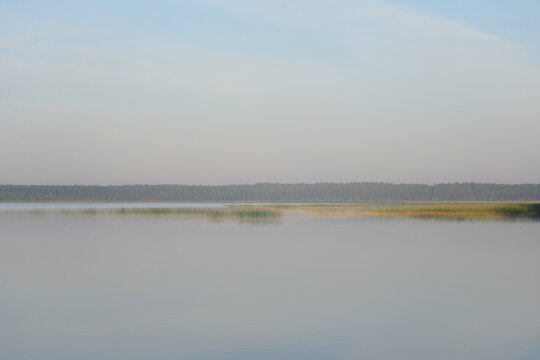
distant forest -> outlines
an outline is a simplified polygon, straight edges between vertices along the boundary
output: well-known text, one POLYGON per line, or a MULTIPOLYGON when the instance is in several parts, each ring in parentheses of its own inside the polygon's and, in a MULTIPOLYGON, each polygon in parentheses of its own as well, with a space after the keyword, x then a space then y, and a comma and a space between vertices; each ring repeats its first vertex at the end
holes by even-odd
POLYGON ((228 185, 210 186, 188 185, 143 185, 97 186, 73 185, 62 186, 22 185, 0 185, 0 202, 90 201, 117 202, 130 201, 185 201, 190 202, 205 201, 218 202, 222 201, 271 202, 349 202, 372 201, 499 201, 540 200, 540 184, 519 184, 515 185, 470 183, 437 184, 433 185, 421 184, 364 183, 344 183, 286 184, 262 183, 247 185, 228 185))

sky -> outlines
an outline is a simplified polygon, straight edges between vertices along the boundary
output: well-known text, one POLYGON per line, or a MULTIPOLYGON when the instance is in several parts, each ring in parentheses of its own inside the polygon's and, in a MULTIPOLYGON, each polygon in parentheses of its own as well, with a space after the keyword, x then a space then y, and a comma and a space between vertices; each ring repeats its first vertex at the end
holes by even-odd
POLYGON ((507 183, 540 183, 540 2, 536 0, 461 0, 451 1, 403 0, 390 1, 308 0, 74 1, 0 0, 0 184, 222 184, 268 182, 337 182, 380 181, 397 183, 480 182, 507 183))

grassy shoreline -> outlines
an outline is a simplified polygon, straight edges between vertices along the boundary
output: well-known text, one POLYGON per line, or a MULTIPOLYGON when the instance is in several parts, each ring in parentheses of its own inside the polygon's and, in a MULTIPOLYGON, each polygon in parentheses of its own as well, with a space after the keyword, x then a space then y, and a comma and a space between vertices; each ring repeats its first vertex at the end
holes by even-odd
MULTIPOLYGON (((299 211, 317 215, 336 215, 402 217, 461 219, 512 219, 516 218, 533 219, 540 219, 540 203, 489 203, 481 204, 453 203, 451 204, 381 205, 329 205, 325 204, 299 205, 283 205, 279 204, 259 206, 259 208, 270 210, 295 211, 299 211)), ((248 209, 251 205, 238 206, 232 205, 231 208, 237 208, 248 209)))
POLYGON ((49 215, 72 216, 126 216, 162 217, 169 216, 204 218, 214 221, 221 221, 230 219, 242 222, 272 222, 277 220, 281 217, 282 212, 278 210, 265 209, 259 208, 233 208, 229 207, 217 208, 182 208, 160 207, 137 207, 103 208, 81 207, 83 208, 45 209, 12 209, 3 211, 4 214, 21 215, 29 215, 44 216, 49 215))
POLYGON ((294 214, 324 216, 374 216, 420 218, 457 219, 527 219, 540 220, 540 203, 431 203, 390 205, 382 204, 286 204, 273 203, 275 204, 240 205, 232 204, 225 207, 212 208, 138 207, 101 208, 85 207, 81 208, 47 209, 15 209, 3 211, 5 213, 43 215, 87 215, 146 216, 172 216, 201 217, 216 221, 232 219, 244 222, 253 222, 276 221, 286 214, 294 214))

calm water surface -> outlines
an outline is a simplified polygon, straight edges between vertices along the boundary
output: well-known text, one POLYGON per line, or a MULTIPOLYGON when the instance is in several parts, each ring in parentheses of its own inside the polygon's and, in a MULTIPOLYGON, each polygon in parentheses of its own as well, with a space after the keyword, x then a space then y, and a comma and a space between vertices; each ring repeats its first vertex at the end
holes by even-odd
POLYGON ((0 216, 0 359, 251 359, 540 359, 540 224, 532 222, 453 222, 368 218, 286 216, 278 223, 259 225, 178 217, 60 216, 0 216))
MULTIPOLYGON (((85 208, 104 209, 127 208, 153 208, 157 207, 162 208, 209 208, 224 207, 228 205, 238 205, 249 204, 247 203, 230 203, 222 202, 218 203, 200 202, 44 202, 46 203, 18 202, 13 203, 5 202, 0 202, 0 211, 37 209, 42 210, 67 209, 78 209, 85 208)), ((258 204, 256 203, 248 203, 251 204, 258 204)))

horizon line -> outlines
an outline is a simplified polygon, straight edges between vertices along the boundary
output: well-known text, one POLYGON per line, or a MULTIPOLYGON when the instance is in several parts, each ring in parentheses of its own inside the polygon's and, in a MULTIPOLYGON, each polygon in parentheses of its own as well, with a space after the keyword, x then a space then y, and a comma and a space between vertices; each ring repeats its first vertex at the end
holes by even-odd
POLYGON ((245 183, 210 184, 198 184, 176 183, 152 183, 154 184, 144 183, 104 184, 40 184, 36 183, 30 184, 15 184, 17 183, 6 184, 0 183, 0 186, 88 186, 103 187, 126 186, 201 186, 210 187, 233 186, 245 186, 268 185, 317 185, 326 184, 339 185, 362 184, 376 184, 399 185, 423 185, 427 186, 444 185, 467 184, 496 185, 540 185, 540 183, 525 182, 523 183, 509 183, 487 182, 465 181, 443 182, 430 183, 414 182, 398 182, 376 181, 349 181, 345 182, 325 181, 321 181, 317 182, 267 182, 245 183))

